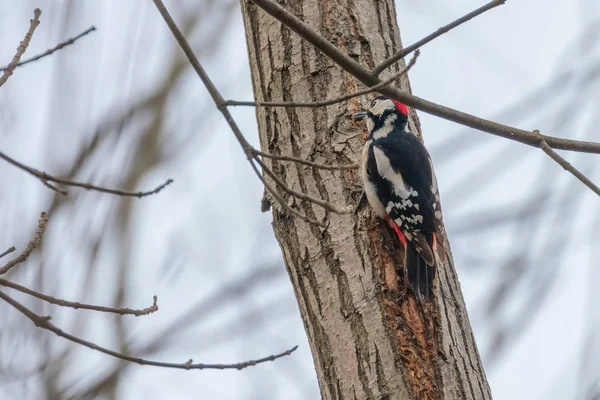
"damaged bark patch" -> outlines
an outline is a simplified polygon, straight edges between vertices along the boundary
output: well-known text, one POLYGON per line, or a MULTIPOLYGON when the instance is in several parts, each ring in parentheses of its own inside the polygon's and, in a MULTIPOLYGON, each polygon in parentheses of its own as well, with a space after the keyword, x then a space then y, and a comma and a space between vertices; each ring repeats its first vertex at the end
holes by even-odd
POLYGON ((380 279, 383 283, 381 293, 386 321, 397 341, 399 353, 399 358, 407 385, 417 399, 428 400, 441 399, 443 395, 441 389, 442 381, 437 362, 439 357, 436 333, 439 318, 437 307, 433 297, 421 303, 417 301, 410 291, 403 262, 404 256, 402 247, 392 235, 388 234, 385 224, 370 223, 367 232, 371 254, 377 255, 374 261, 380 268, 380 279), (397 273, 397 269, 405 272, 402 276, 397 273))

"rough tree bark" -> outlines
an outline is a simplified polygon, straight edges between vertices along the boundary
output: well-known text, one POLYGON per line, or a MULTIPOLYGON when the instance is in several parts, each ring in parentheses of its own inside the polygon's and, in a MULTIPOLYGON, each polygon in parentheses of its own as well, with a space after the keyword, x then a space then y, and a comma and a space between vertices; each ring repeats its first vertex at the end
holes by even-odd
MULTIPOLYGON (((313 355, 322 397, 328 399, 490 399, 491 394, 473 337, 460 287, 451 257, 439 271, 439 281, 434 301, 420 305, 408 291, 405 281, 397 278, 395 267, 402 261, 401 246, 367 206, 357 216, 332 214, 315 204, 294 200, 281 191, 283 197, 308 216, 325 222, 328 226, 324 229, 289 215, 272 200, 273 224, 295 292, 313 355)), ((335 97, 359 89, 357 82, 309 44, 247 0, 241 0, 256 101, 312 101, 335 97)), ((364 140, 360 130, 348 117, 359 108, 358 99, 324 108, 258 108, 257 113, 262 151, 298 157, 322 163, 341 164, 358 162, 364 140)), ((393 0, 284 0, 281 4, 363 65, 372 68, 402 47, 393 0)), ((290 187, 342 206, 356 204, 358 177, 356 171, 325 171, 288 162, 264 159, 290 187)), ((410 128, 421 136, 420 126, 415 112, 411 111, 410 128)), ((411 90, 406 75, 397 84, 405 90, 411 90)))

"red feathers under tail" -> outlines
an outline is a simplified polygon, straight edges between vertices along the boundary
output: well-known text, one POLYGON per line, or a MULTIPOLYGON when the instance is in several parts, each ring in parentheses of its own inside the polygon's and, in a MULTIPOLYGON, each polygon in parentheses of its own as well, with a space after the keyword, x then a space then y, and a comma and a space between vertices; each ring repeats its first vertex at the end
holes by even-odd
POLYGON ((402 244, 405 250, 406 271, 409 283, 416 296, 420 299, 429 298, 433 292, 433 284, 436 272, 435 257, 435 251, 443 251, 443 244, 437 242, 436 234, 430 234, 423 238, 423 242, 419 244, 430 249, 429 256, 433 265, 428 264, 421 254, 416 251, 413 244, 409 244, 405 236, 394 222, 388 217, 386 219, 387 224, 394 230, 398 238, 402 244))

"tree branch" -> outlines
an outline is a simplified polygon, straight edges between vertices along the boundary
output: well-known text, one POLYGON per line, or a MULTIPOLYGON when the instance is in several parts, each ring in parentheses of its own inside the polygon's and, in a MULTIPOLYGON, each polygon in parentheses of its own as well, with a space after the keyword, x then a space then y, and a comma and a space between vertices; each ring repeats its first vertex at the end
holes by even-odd
MULTIPOLYGON (((65 41, 60 43, 54 47, 40 54, 23 61, 19 62, 14 67, 19 67, 38 60, 45 57, 50 55, 59 50, 65 47, 74 43, 79 39, 83 37, 96 30, 97 29, 93 26, 76 36, 65 41)), ((1 68, 0 67, 0 71, 5 71, 10 66, 6 66, 1 68)))
POLYGON ((600 196, 600 188, 596 185, 588 178, 571 164, 552 149, 543 139, 536 129, 533 133, 537 133, 540 137, 540 146, 543 151, 554 160, 562 167, 573 175, 587 186, 598 195, 600 196))
POLYGON ((153 0, 155 5, 178 43, 184 52, 190 63, 207 89, 215 104, 227 122, 230 128, 244 152, 253 169, 266 188, 285 209, 305 221, 323 227, 327 225, 306 216, 289 206, 285 201, 263 178, 253 162, 254 157, 253 153, 254 149, 245 138, 235 121, 229 112, 223 98, 202 66, 185 38, 179 29, 161 0, 153 0))
POLYGON ((97 345, 93 343, 67 333, 63 331, 50 322, 51 317, 38 315, 27 308, 2 291, 0 291, 0 298, 15 308, 31 321, 37 327, 53 332, 57 335, 70 341, 83 346, 100 352, 121 360, 142 365, 147 365, 168 368, 183 369, 187 370, 196 369, 241 369, 269 361, 273 361, 279 358, 289 355, 297 349, 297 346, 281 353, 258 359, 231 364, 214 364, 194 363, 191 359, 184 363, 171 363, 148 360, 123 354, 97 345))
POLYGON ((329 165, 317 163, 309 161, 299 158, 289 156, 275 155, 267 153, 253 149, 252 153, 259 156, 283 161, 289 161, 309 166, 314 168, 326 170, 351 170, 356 169, 360 166, 358 164, 336 165, 329 165))
POLYGON ((311 218, 301 213, 290 206, 287 203, 277 192, 273 187, 266 182, 264 178, 260 173, 255 164, 254 164, 251 159, 250 163, 255 173, 259 179, 263 184, 268 192, 273 196, 284 209, 308 223, 316 225, 326 229, 327 225, 321 222, 311 218))
POLYGON ((0 153, 0 158, 38 178, 45 185, 51 189, 63 195, 67 195, 66 191, 59 189, 54 186, 49 184, 49 182, 53 182, 62 185, 82 188, 99 192, 121 196, 130 197, 136 197, 140 198, 156 194, 174 181, 170 178, 162 184, 149 191, 141 192, 131 192, 97 186, 87 183, 78 182, 54 177, 54 176, 38 170, 21 163, 1 152, 0 153))
POLYGON ((2 278, 0 278, 0 285, 11 288, 23 293, 55 305, 76 309, 82 309, 124 315, 144 316, 158 311, 157 296, 153 296, 153 304, 147 308, 141 309, 119 308, 107 307, 82 303, 69 301, 53 297, 33 290, 2 278))
POLYGON ((498 6, 505 4, 506 0, 492 0, 492 1, 464 16, 440 28, 436 31, 411 45, 397 52, 377 66, 370 72, 374 75, 377 76, 384 70, 407 55, 416 50, 440 36, 481 14, 498 6))
POLYGON ((201 79, 219 110, 223 115, 239 143, 246 154, 249 161, 252 157, 250 151, 252 147, 247 141, 241 132, 231 115, 226 108, 224 99, 216 88, 207 74, 204 70, 189 44, 179 29, 161 0, 153 0, 155 5, 180 46, 197 74, 201 79))
POLYGON ((27 260, 35 248, 40 242, 42 238, 45 231, 48 220, 48 216, 46 212, 42 212, 38 222, 38 226, 36 230, 33 238, 28 244, 21 254, 0 268, 0 275, 7 273, 10 269, 19 264, 27 260))
MULTIPOLYGON (((539 138, 531 132, 512 127, 481 118, 431 102, 395 88, 381 88, 382 93, 407 105, 416 109, 447 120, 485 132, 516 141, 535 147, 539 147, 539 138)), ((285 9, 271 0, 251 0, 257 5, 296 33, 334 61, 344 69, 366 85, 372 86, 381 82, 378 78, 365 69, 359 64, 341 52, 333 45, 307 25, 285 9)), ((600 143, 572 140, 542 135, 544 139, 552 148, 557 149, 600 154, 600 143)))
POLYGON ((415 54, 407 66, 387 79, 365 89, 349 94, 330 99, 312 102, 261 102, 239 101, 230 100, 223 102, 228 106, 243 106, 266 107, 280 107, 313 108, 326 106, 342 102, 357 97, 375 92, 382 88, 387 86, 400 77, 406 74, 414 65, 420 53, 419 53, 418 49, 415 54))
MULTIPOLYGON (((573 150, 583 152, 596 153, 600 154, 600 143, 586 142, 557 138, 519 129, 481 118, 434 103, 405 92, 393 87, 384 87, 379 90, 385 95, 424 112, 482 131, 513 140, 535 147, 542 148, 543 142, 555 149, 573 150)), ((251 1, 306 40, 336 63, 363 83, 369 86, 376 85, 382 81, 355 61, 341 52, 333 45, 309 26, 272 0, 253 0, 251 1)), ((571 166, 570 172, 595 192, 597 187, 587 179, 583 180, 574 172, 575 168, 571 166)), ((551 157, 556 161, 560 159, 561 165, 568 162, 556 153, 551 157)))
POLYGON ((25 52, 29 44, 33 34, 35 30, 40 23, 39 18, 41 14, 41 10, 37 7, 34 11, 34 18, 30 22, 30 27, 23 40, 18 47, 15 55, 13 59, 5 69, 3 74, 0 78, 0 87, 4 85, 13 72, 20 60, 20 59, 25 52))
POLYGON ((354 207, 349 207, 339 208, 332 204, 324 200, 313 197, 303 192, 299 192, 294 190, 290 188, 282 181, 278 178, 274 172, 269 169, 257 156, 255 159, 259 164, 264 172, 272 178, 281 189, 291 195, 300 199, 309 201, 320 206, 329 211, 339 214, 349 214, 353 212, 354 207))

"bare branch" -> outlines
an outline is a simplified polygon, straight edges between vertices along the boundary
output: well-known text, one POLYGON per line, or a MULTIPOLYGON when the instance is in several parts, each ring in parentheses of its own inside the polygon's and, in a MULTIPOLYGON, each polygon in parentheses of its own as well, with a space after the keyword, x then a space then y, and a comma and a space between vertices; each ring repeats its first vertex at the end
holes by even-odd
POLYGON ((204 84, 216 105, 219 110, 223 115, 237 139, 249 160, 252 158, 250 151, 252 147, 247 141, 241 132, 231 115, 226 108, 224 99, 216 88, 211 80, 204 70, 189 44, 177 26, 164 5, 161 0, 153 0, 157 8, 194 69, 204 84))
MULTIPOLYGON (((513 140, 535 147, 542 148, 543 142, 555 149, 570 150, 600 154, 600 143, 586 142, 557 138, 519 129, 487 120, 434 103, 405 92, 393 87, 380 88, 380 92, 407 105, 430 114, 482 131, 513 140)), ((341 67, 366 85, 373 86, 382 81, 355 61, 341 52, 332 44, 309 26, 272 0, 253 0, 253 2, 322 52, 341 67)), ((556 161, 560 156, 556 153, 552 158, 556 161)), ((572 169, 567 171, 573 173, 572 169)), ((588 185, 594 191, 593 187, 588 185)))
POLYGON ((1 258, 15 251, 17 249, 14 247, 15 246, 11 247, 4 252, 0 254, 0 258, 1 258))
POLYGON ((171 363, 148 360, 123 354, 97 345, 93 343, 67 333, 63 331, 50 322, 51 317, 38 315, 27 308, 2 291, 0 291, 0 298, 8 303, 28 318, 37 327, 53 332, 57 335, 70 341, 83 346, 100 352, 121 360, 142 365, 147 365, 168 368, 183 369, 187 370, 196 369, 241 369, 269 361, 273 361, 279 358, 289 355, 297 349, 297 346, 281 353, 258 359, 231 364, 214 364, 194 363, 191 359, 184 363, 171 363))
POLYGON ((97 186, 87 183, 78 182, 54 177, 54 176, 38 170, 21 163, 1 152, 0 153, 0 157, 6 161, 20 169, 25 171, 41 180, 42 183, 54 191, 67 196, 67 191, 61 190, 50 184, 52 182, 62 185, 83 188, 89 190, 126 197, 136 197, 140 198, 156 194, 174 181, 170 178, 162 184, 149 191, 139 192, 130 192, 102 187, 97 186))
POLYGON ((153 0, 155 5, 194 69, 204 84, 220 112, 221 112, 239 143, 252 167, 258 177, 267 189, 284 208, 305 221, 323 227, 327 225, 306 216, 289 206, 285 201, 263 178, 253 162, 254 155, 253 154, 254 149, 247 141, 228 110, 224 100, 220 93, 204 70, 189 44, 179 29, 161 0, 153 0))
MULTIPOLYGON (((583 153, 600 154, 600 143, 596 142, 575 140, 555 137, 551 136, 541 135, 546 143, 554 149, 559 150, 563 150, 579 152, 583 153)), ((519 140, 513 139, 514 140, 536 147, 534 144, 519 140)), ((516 130, 517 129, 508 127, 509 129, 515 129, 516 132, 529 132, 525 131, 516 130)), ((486 131, 475 127, 475 129, 486 131)), ((511 139, 513 138, 508 137, 507 138, 511 139)), ((487 132, 493 134, 492 132, 487 132)))
POLYGON ((300 199, 309 201, 320 206, 329 211, 339 214, 349 214, 353 212, 353 207, 349 207, 339 208, 332 204, 322 199, 316 198, 309 195, 303 192, 299 192, 292 189, 287 186, 284 182, 279 179, 273 171, 269 168, 257 157, 255 159, 259 164, 264 172, 271 177, 280 188, 289 194, 300 199))
MULTIPOLYGON (((501 124, 446 107, 426 100, 392 87, 381 88, 382 93, 411 107, 444 119, 485 132, 516 141, 535 147, 539 147, 539 138, 531 132, 501 124)), ((355 77, 366 85, 371 86, 378 84, 381 80, 366 70, 359 64, 341 52, 332 44, 320 35, 309 26, 272 0, 253 0, 253 2, 314 46, 355 77)), ((544 139, 552 148, 558 149, 600 154, 600 143, 565 139, 542 135, 544 139)))
MULTIPOLYGON (((74 43, 79 39, 83 37, 96 30, 97 29, 93 26, 76 36, 65 41, 60 43, 54 47, 40 54, 23 61, 22 61, 15 65, 15 68, 19 67, 38 60, 45 57, 50 55, 59 50, 65 47, 74 43)), ((0 72, 5 70, 8 69, 8 66, 0 68, 0 72)))
POLYGON ((330 165, 317 163, 309 161, 299 158, 288 156, 275 155, 267 153, 253 149, 252 152, 255 155, 259 155, 259 156, 278 160, 285 161, 289 161, 309 166, 314 168, 326 170, 351 170, 356 169, 360 166, 358 164, 336 165, 330 165))
POLYGON ((0 87, 4 85, 13 72, 20 60, 20 59, 25 52, 29 44, 33 34, 35 30, 40 23, 39 18, 41 14, 41 10, 37 7, 34 11, 34 18, 30 22, 30 27, 25 37, 18 47, 15 55, 13 59, 5 69, 3 74, 0 78, 0 87))
MULTIPOLYGON (((540 134, 540 139, 541 149, 567 171, 573 175, 598 195, 600 196, 600 188, 582 173, 578 170, 571 164, 552 149, 543 139, 540 134)), ((539 135, 539 131, 532 131, 539 135)))
POLYGON ((273 187, 268 184, 260 173, 260 172, 251 160, 250 163, 255 173, 259 179, 263 184, 268 192, 273 196, 284 209, 308 223, 316 225, 326 229, 327 225, 321 222, 311 218, 301 213, 290 206, 287 203, 277 192, 273 187))
POLYGON ((21 254, 14 259, 10 261, 0 268, 0 275, 7 273, 10 269, 19 264, 27 260, 35 248, 40 242, 42 238, 45 231, 48 220, 48 216, 46 212, 42 212, 39 219, 38 226, 36 230, 33 238, 28 244, 21 254))
POLYGON ((492 1, 483 6, 440 28, 436 31, 411 45, 397 52, 377 66, 370 72, 376 76, 377 76, 384 70, 407 55, 416 50, 440 36, 481 14, 498 6, 505 4, 506 0, 492 0, 492 1))
POLYGON ((331 105, 352 99, 353 98, 376 92, 380 89, 387 86, 400 77, 406 74, 414 65, 420 53, 417 50, 408 65, 400 71, 383 81, 377 84, 356 92, 335 98, 326 100, 311 102, 261 102, 239 101, 229 100, 224 102, 226 106, 243 106, 266 107, 280 107, 313 108, 331 105))
POLYGON ((153 304, 147 308, 141 309, 119 308, 107 307, 82 303, 63 300, 33 290, 4 279, 0 278, 0 285, 14 289, 18 291, 55 305, 77 309, 82 309, 124 315, 145 316, 158 311, 157 296, 153 296, 153 304))

